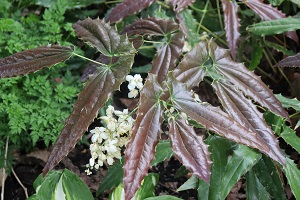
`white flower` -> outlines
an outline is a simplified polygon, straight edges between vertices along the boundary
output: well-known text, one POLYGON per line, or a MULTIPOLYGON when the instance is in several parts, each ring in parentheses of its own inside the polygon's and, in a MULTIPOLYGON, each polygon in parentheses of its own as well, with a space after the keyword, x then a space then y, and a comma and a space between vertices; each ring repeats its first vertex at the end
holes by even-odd
POLYGON ((138 90, 135 89, 131 90, 128 94, 128 98, 135 98, 138 94, 138 90))
POLYGON ((134 76, 130 75, 128 75, 126 76, 126 80, 129 82, 128 87, 129 91, 130 91, 128 95, 129 98, 133 98, 137 96, 140 89, 141 90, 143 86, 143 80, 140 74, 135 74, 134 76))
POLYGON ((114 158, 121 159, 121 148, 128 143, 130 137, 132 133, 132 128, 134 120, 128 113, 127 108, 122 111, 114 110, 113 106, 108 106, 106 113, 107 116, 100 117, 103 121, 107 128, 101 127, 97 127, 90 131, 94 135, 92 135, 90 147, 91 157, 87 165, 88 170, 84 170, 89 176, 92 172, 89 169, 99 169, 105 162, 109 165, 114 164, 114 158))

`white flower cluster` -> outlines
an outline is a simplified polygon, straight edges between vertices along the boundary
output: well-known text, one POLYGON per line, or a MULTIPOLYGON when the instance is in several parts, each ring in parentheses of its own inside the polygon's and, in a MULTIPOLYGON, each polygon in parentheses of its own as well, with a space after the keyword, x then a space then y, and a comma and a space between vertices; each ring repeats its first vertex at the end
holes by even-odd
POLYGON ((126 145, 130 137, 132 132, 132 128, 134 120, 128 113, 128 108, 122 111, 114 110, 114 106, 108 106, 106 112, 106 116, 100 117, 106 125, 106 127, 97 127, 90 131, 93 135, 91 139, 92 143, 90 146, 91 156, 89 162, 85 171, 89 176, 92 172, 91 173, 90 169, 98 169, 101 165, 102 167, 105 161, 106 161, 108 165, 112 165, 114 161, 114 158, 121 159, 121 148, 126 145))
POLYGON ((131 98, 135 98, 138 94, 141 89, 142 89, 143 85, 143 80, 140 74, 135 74, 134 76, 130 75, 127 75, 125 80, 129 82, 128 87, 128 88, 130 92, 128 93, 128 97, 131 98))

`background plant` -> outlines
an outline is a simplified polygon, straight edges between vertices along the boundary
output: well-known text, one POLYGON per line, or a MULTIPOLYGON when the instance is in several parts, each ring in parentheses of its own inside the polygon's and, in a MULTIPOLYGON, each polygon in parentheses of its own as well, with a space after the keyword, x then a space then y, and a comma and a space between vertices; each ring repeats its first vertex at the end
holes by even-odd
MULTIPOLYGON (((170 7, 174 14, 167 13, 167 9, 161 9, 167 5, 162 2, 140 1, 137 5, 135 1, 125 1, 115 6, 107 17, 109 22, 117 22, 129 15, 140 11, 150 17, 123 22, 130 24, 124 28, 124 23, 119 23, 118 29, 125 35, 119 35, 118 30, 101 20, 86 19, 75 23, 73 27, 77 36, 100 52, 100 57, 94 62, 97 66, 96 70, 90 77, 79 96, 72 113, 68 119, 44 169, 44 175, 59 162, 75 145, 97 114, 99 110, 119 87, 129 72, 133 63, 133 59, 136 52, 146 53, 143 48, 152 46, 157 52, 153 58, 152 65, 140 97, 140 101, 131 139, 126 148, 125 164, 124 169, 124 187, 126 200, 133 197, 151 165, 155 150, 161 134, 161 125, 166 118, 170 132, 170 145, 176 157, 192 172, 199 178, 205 181, 199 180, 188 188, 198 188, 199 193, 203 198, 203 191, 206 198, 217 198, 224 199, 241 176, 246 173, 248 195, 262 195, 266 197, 281 197, 285 196, 276 166, 281 167, 291 185, 293 193, 297 197, 299 193, 295 179, 299 176, 299 172, 294 163, 283 154, 271 128, 267 125, 261 112, 257 107, 258 103, 263 111, 268 110, 290 121, 289 116, 278 100, 262 81, 242 64, 234 61, 230 57, 230 52, 219 46, 211 40, 197 38, 200 32, 199 27, 205 28, 201 23, 205 20, 202 15, 198 28, 187 22, 196 21, 186 6, 190 6, 195 10, 200 10, 192 5, 193 1, 187 1, 183 3, 176 1, 170 1, 170 7), (222 105, 222 109, 199 99, 196 93, 191 90, 198 86, 203 80, 211 84, 222 105), (275 171, 273 181, 273 189, 267 186, 268 181, 264 175, 258 173, 261 169, 275 171), (193 126, 208 129, 208 137, 202 138, 196 135, 193 126), (189 47, 189 51, 180 58, 186 37, 189 47), (154 40, 157 45, 148 45, 150 39, 154 40), (250 148, 257 149, 264 153, 266 157, 250 148), (134 49, 126 35, 133 41, 134 49), (164 117, 163 113, 171 113, 164 117), (223 137, 216 136, 216 132, 223 137), (271 161, 268 157, 272 158, 275 162, 271 161)), ((24 74, 53 64, 67 59, 72 55, 77 55, 71 47, 53 46, 46 46, 16 54, 2 60, 1 76, 5 77, 24 74), (46 61, 42 65, 38 65, 33 61, 41 58, 46 61), (13 58, 17 58, 13 64, 6 61, 13 58), (12 71, 16 68, 21 71, 16 73, 12 71), (22 71, 26 66, 30 67, 22 71)), ((271 125, 275 122, 266 118, 271 125)), ((228 21, 225 16, 225 22, 228 28, 228 21)), ((204 9, 208 8, 209 3, 206 3, 204 9)), ((208 34, 215 34, 211 30, 208 34)), ((281 136, 289 143, 286 137, 281 136)))

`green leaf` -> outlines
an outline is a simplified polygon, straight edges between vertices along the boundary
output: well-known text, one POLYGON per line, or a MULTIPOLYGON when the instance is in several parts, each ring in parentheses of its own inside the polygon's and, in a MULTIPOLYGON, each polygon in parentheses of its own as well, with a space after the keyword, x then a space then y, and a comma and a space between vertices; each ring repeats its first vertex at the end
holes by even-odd
POLYGON ((247 30, 257 35, 266 36, 264 35, 269 35, 280 34, 285 32, 292 31, 299 29, 300 29, 300 22, 299 18, 298 18, 286 17, 288 18, 275 19, 277 20, 264 21, 248 26, 247 30))
POLYGON ((5 58, 0 59, 0 78, 10 77, 22 75, 37 71, 43 68, 47 67, 51 67, 51 66, 64 61, 70 58, 74 50, 73 47, 68 47, 57 45, 46 45, 48 46, 43 46, 35 48, 36 49, 27 50, 14 54, 5 58))
POLYGON ((273 199, 282 200, 286 199, 286 198, 282 182, 278 171, 272 160, 264 155, 263 155, 259 162, 253 167, 253 171, 261 184, 265 187, 266 191, 271 195, 273 199))
POLYGON ((276 50, 283 53, 284 54, 288 56, 294 56, 296 53, 290 50, 289 50, 285 47, 276 43, 268 41, 265 41, 265 43, 267 46, 276 50))
POLYGON ((167 159, 171 158, 173 156, 173 152, 170 146, 170 141, 168 140, 160 140, 156 147, 155 157, 153 161, 152 162, 152 166, 156 165, 161 162, 165 161, 167 159))
POLYGON ((251 57, 251 62, 249 68, 249 70, 253 71, 259 64, 261 60, 263 53, 263 48, 261 46, 257 45, 254 44, 254 46, 252 50, 251 57))
MULTIPOLYGON (((223 138, 214 136, 209 136, 207 140, 207 144, 210 145, 209 149, 211 153, 211 158, 213 161, 211 172, 212 172, 211 177, 209 189, 209 199, 225 199, 228 194, 232 188, 240 178, 244 174, 252 168, 258 161, 261 155, 246 146, 234 144, 223 138)), ((198 189, 203 191, 203 188, 207 188, 207 185, 200 182, 198 189)))
POLYGON ((194 175, 192 176, 183 184, 176 190, 178 192, 186 190, 193 189, 197 188, 199 180, 197 177, 197 176, 194 175))
POLYGON ((253 171, 254 170, 250 170, 246 175, 246 189, 247 199, 255 200, 266 199, 270 199, 270 195, 266 190, 265 188, 261 183, 253 171))
POLYGON ((288 158, 287 159, 287 164, 285 168, 284 166, 284 171, 290 185, 293 193, 294 194, 296 199, 300 199, 300 171, 297 166, 294 162, 294 161, 288 158))
POLYGON ((64 169, 62 176, 62 182, 63 192, 65 193, 66 197, 67 200, 79 200, 83 199, 88 200, 92 200, 94 199, 92 194, 88 187, 87 186, 77 175, 66 169, 64 169))
MULTIPOLYGON (((103 3, 106 1, 104 0, 68 0, 67 9, 71 9, 78 8, 86 7, 92 4, 98 4, 103 3)), ((46 7, 50 7, 53 2, 53 0, 39 0, 35 3, 38 5, 40 5, 46 7)))
POLYGON ((275 94, 276 98, 282 103, 283 107, 288 108, 292 108, 296 110, 296 111, 300 111, 300 101, 295 98, 292 99, 288 98, 285 97, 280 94, 275 94))
POLYGON ((151 173, 147 175, 142 182, 142 184, 138 191, 137 191, 135 195, 135 199, 144 199, 150 197, 154 197, 155 195, 154 191, 155 187, 158 183, 159 179, 159 174, 155 173, 151 173))
POLYGON ((123 160, 117 160, 112 166, 108 168, 108 171, 104 178, 102 180, 100 184, 96 193, 96 197, 97 196, 101 195, 105 190, 113 189, 111 188, 115 187, 121 183, 122 183, 123 177, 123 168, 124 158, 121 159, 123 160))
POLYGON ((46 176, 42 182, 37 192, 37 199, 56 199, 77 200, 83 199, 90 200, 94 199, 92 194, 89 189, 86 185, 77 175, 66 169, 62 170, 64 171, 53 171, 51 170, 46 176))
POLYGON ((173 196, 167 195, 161 195, 163 196, 151 197, 144 199, 146 200, 183 200, 181 199, 173 196))
POLYGON ((108 199, 111 200, 120 200, 125 198, 124 195, 124 187, 122 183, 121 182, 118 186, 118 188, 117 186, 111 194, 110 194, 108 199))
POLYGON ((280 134, 281 137, 299 153, 300 153, 300 139, 297 134, 296 136, 296 131, 287 126, 288 125, 282 124, 283 128, 283 132, 281 133, 280 134))
POLYGON ((183 20, 183 24, 185 27, 187 31, 187 39, 189 43, 191 46, 192 48, 196 43, 200 42, 200 36, 197 32, 197 23, 193 15, 191 10, 189 9, 184 9, 183 11, 179 13, 179 15, 182 19, 183 20))

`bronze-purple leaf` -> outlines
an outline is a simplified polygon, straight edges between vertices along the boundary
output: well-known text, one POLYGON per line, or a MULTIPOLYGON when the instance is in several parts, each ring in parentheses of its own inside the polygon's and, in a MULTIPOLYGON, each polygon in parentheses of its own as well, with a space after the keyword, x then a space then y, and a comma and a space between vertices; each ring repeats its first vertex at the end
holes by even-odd
POLYGON ((221 0, 222 4, 224 13, 224 21, 225 25, 226 37, 228 44, 230 51, 231 49, 231 54, 234 60, 235 60, 236 56, 236 50, 238 42, 240 35, 239 29, 240 25, 238 16, 237 11, 238 13, 238 6, 235 0, 231 1, 232 0, 221 0))
POLYGON ((184 43, 184 36, 182 32, 178 32, 173 35, 169 43, 163 45, 159 50, 157 55, 153 61, 152 66, 150 73, 156 74, 158 78, 158 82, 160 83, 165 80, 167 74, 169 70, 173 70, 175 66, 176 61, 179 57, 184 43))
POLYGON ((275 66, 277 67, 281 66, 279 67, 299 67, 300 65, 300 53, 296 54, 297 55, 287 57, 277 63, 275 66))
POLYGON ((289 120, 289 116, 286 110, 282 106, 278 99, 277 99, 273 93, 257 75, 250 71, 241 63, 234 62, 230 57, 230 52, 227 50, 217 46, 212 40, 209 45, 209 49, 210 55, 213 60, 216 71, 224 76, 228 80, 241 90, 245 95, 250 97, 258 103, 267 108, 274 113, 285 118, 289 120))
POLYGON ((130 43, 125 35, 119 35, 115 28, 110 26, 111 25, 99 19, 93 19, 88 18, 84 20, 76 22, 73 27, 77 36, 85 42, 95 48, 104 55, 109 57, 123 55, 129 55, 135 53, 135 49, 130 47, 132 43, 130 43))
MULTIPOLYGON (((243 0, 243 2, 257 14, 264 20, 272 20, 276 19, 285 18, 286 17, 284 13, 281 12, 281 11, 274 7, 269 4, 267 4, 263 3, 263 0, 243 0)), ((298 43, 299 39, 296 32, 294 31, 290 31, 286 33, 287 36, 293 40, 298 43)))
POLYGON ((183 9, 192 4, 196 1, 194 0, 173 0, 168 4, 170 4, 170 8, 177 14, 183 10, 183 9))
POLYGON ((179 29, 179 25, 172 19, 172 20, 153 18, 148 18, 144 19, 139 19, 133 23, 125 27, 122 32, 123 34, 126 33, 130 36, 133 35, 162 35, 173 32, 179 29))
POLYGON ((78 96, 78 100, 74 107, 73 111, 66 121, 63 129, 53 148, 46 164, 43 170, 43 174, 44 176, 66 156, 76 144, 96 116, 99 110, 104 104, 112 94, 115 83, 115 79, 113 73, 109 70, 103 68, 96 77, 92 80, 88 81, 85 85, 83 89, 78 96))
POLYGON ((268 147, 258 134, 255 133, 246 128, 241 124, 239 123, 218 107, 215 107, 205 102, 200 103, 196 101, 193 97, 193 93, 186 90, 186 85, 177 81, 170 72, 168 77, 170 93, 172 101, 175 107, 179 110, 185 113, 192 119, 205 126, 206 129, 213 131, 218 134, 230 140, 234 141, 238 143, 244 144, 250 147, 258 149, 264 152, 268 152, 269 148, 268 147))
POLYGON ((120 3, 115 7, 112 10, 108 16, 106 21, 108 21, 112 23, 118 22, 126 17, 134 14, 139 12, 145 8, 151 5, 156 0, 125 0, 121 3, 120 3))
POLYGON ((202 137, 196 135, 194 128, 186 123, 186 120, 179 116, 176 120, 174 118, 170 119, 168 124, 170 132, 170 138, 171 146, 176 157, 181 163, 195 175, 209 183, 210 177, 210 168, 211 164, 210 155, 208 150, 208 146, 203 142, 202 137))
POLYGON ((162 91, 161 87, 158 83, 155 75, 149 74, 146 82, 141 92, 140 102, 136 120, 134 124, 133 131, 132 135, 128 144, 127 145, 125 154, 124 175, 124 181, 125 199, 130 200, 135 194, 140 185, 142 180, 147 173, 151 165, 151 161, 153 160, 156 146, 160 137, 161 129, 161 124, 163 120, 163 107, 159 101, 159 97, 162 91))
POLYGON ((207 43, 205 42, 196 43, 192 50, 187 53, 179 64, 174 70, 173 72, 174 76, 178 81, 186 84, 188 89, 192 89, 193 87, 198 86, 201 81, 203 80, 205 73, 205 68, 204 66, 209 59, 209 55, 207 49, 207 43))
POLYGON ((261 151, 271 158, 285 166, 286 161, 284 156, 279 146, 279 144, 272 130, 267 124, 264 119, 262 113, 258 111, 257 107, 253 104, 251 100, 245 97, 242 92, 232 85, 223 81, 213 82, 213 86, 215 90, 217 95, 221 102, 225 110, 237 121, 245 127, 247 127, 250 131, 258 133, 268 146, 269 146, 270 152, 261 151))
POLYGON ((64 61, 70 58, 75 48, 69 46, 53 45, 46 45, 48 46, 43 46, 35 48, 36 49, 27 50, 14 54, 5 58, 0 59, 0 77, 2 78, 11 77, 28 74, 29 73, 34 72, 46 67, 50 67, 54 65, 64 61))

